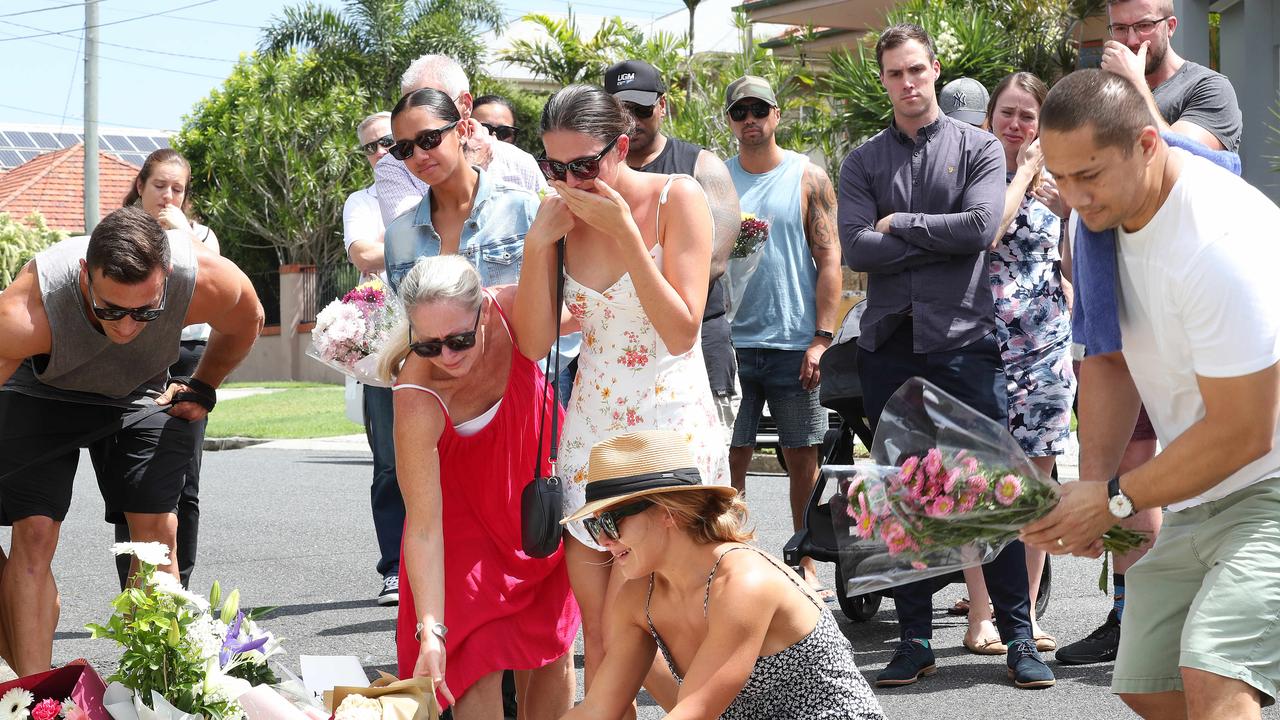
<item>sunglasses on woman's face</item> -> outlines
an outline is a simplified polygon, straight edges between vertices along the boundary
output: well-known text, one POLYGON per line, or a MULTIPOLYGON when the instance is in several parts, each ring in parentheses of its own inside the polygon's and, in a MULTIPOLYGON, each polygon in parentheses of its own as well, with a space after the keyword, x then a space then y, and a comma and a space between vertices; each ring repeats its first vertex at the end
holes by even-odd
POLYGON ((373 156, 377 151, 379 147, 386 148, 394 147, 395 143, 393 136, 389 134, 359 146, 365 156, 373 156))
POLYGON ((479 319, 483 304, 477 310, 476 317, 471 331, 449 335, 440 339, 424 340, 416 343, 412 341, 412 327, 409 328, 409 349, 422 358, 428 358, 440 356, 445 346, 455 352, 462 352, 475 346, 479 319))
POLYGON ((551 160, 545 157, 538 159, 538 166, 548 180, 566 181, 568 172, 580 180, 590 180, 596 178, 600 171, 600 163, 603 157, 609 153, 621 136, 617 136, 611 141, 596 155, 572 160, 566 163, 551 160))
POLYGON ((406 139, 395 142, 389 149, 389 153, 397 160, 405 161, 412 157, 415 146, 425 151, 433 150, 442 143, 443 135, 454 128, 460 121, 453 121, 441 127, 420 132, 412 140, 406 139))
POLYGON ((150 322, 156 320, 163 314, 167 297, 168 277, 166 276, 159 305, 154 307, 123 308, 115 307, 100 307, 97 303, 93 287, 91 274, 86 273, 86 280, 92 312, 99 320, 111 322, 122 320, 126 315, 138 322, 150 322))
POLYGON ((757 119, 762 119, 768 116, 773 108, 766 102, 757 100, 751 103, 740 102, 729 108, 728 113, 730 117, 733 121, 740 122, 746 119, 748 111, 757 119))
POLYGON ((617 542, 620 537, 618 526, 622 518, 641 513, 654 504, 648 499, 611 508, 594 517, 583 518, 583 526, 597 544, 603 544, 603 535, 617 542))
POLYGON ((629 102, 623 102, 623 107, 637 119, 650 119, 654 113, 656 108, 656 104, 647 106, 629 102))
POLYGON ((483 122, 479 123, 484 127, 499 141, 513 143, 515 142, 519 131, 519 127, 507 125, 497 125, 483 122))

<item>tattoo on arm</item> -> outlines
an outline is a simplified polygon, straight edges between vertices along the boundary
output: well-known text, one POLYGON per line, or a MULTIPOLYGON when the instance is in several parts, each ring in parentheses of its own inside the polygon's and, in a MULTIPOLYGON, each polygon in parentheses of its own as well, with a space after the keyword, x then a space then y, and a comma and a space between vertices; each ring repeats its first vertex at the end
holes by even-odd
POLYGON ((815 254, 840 246, 836 223, 836 200, 834 188, 827 174, 816 166, 809 164, 804 173, 802 183, 803 194, 806 204, 805 230, 810 250, 815 254))

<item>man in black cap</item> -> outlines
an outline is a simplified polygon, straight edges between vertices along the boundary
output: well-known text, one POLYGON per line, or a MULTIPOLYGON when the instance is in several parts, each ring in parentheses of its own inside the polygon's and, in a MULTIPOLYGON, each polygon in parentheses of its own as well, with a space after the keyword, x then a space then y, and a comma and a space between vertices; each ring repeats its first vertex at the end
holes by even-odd
POLYGON ((702 348, 711 389, 716 402, 727 447, 734 422, 738 397, 736 376, 737 368, 725 307, 724 291, 719 279, 724 272, 741 224, 737 194, 726 165, 712 153, 696 145, 663 135, 660 130, 667 111, 666 87, 656 68, 641 60, 626 60, 607 69, 604 76, 604 88, 616 97, 635 119, 635 128, 631 133, 627 162, 632 168, 645 172, 690 175, 701 185, 706 195, 714 219, 714 243, 710 271, 710 284, 701 333, 702 348))

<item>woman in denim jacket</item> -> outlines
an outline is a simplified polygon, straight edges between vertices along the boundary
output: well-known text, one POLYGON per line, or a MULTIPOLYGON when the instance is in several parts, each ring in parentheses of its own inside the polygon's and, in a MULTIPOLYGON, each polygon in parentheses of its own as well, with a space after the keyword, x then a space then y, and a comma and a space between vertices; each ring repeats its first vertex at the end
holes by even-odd
POLYGON ((431 187, 418 206, 397 217, 385 230, 385 264, 390 285, 398 291, 400 282, 419 258, 444 254, 458 254, 469 260, 479 273, 484 287, 517 283, 522 263, 524 238, 539 206, 537 195, 503 182, 465 161, 462 146, 470 132, 451 97, 435 89, 421 89, 403 96, 392 111, 392 129, 396 143, 389 153, 404 162, 409 171, 431 187))

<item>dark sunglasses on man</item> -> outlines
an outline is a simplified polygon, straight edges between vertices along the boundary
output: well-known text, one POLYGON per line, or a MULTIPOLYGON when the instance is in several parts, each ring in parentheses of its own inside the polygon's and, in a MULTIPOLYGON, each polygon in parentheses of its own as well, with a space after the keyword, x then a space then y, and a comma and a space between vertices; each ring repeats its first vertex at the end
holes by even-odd
POLYGON ((99 320, 113 322, 121 320, 127 315, 137 322, 150 322, 159 318, 164 313, 167 297, 168 277, 165 277, 160 304, 154 307, 148 306, 134 308, 102 307, 98 305, 93 288, 92 277, 91 273, 86 273, 86 280, 92 312, 99 320))
POLYGON ((653 505, 652 501, 642 500, 635 502, 621 505, 600 513, 596 516, 583 518, 583 525, 596 544, 602 545, 605 536, 617 542, 620 538, 618 526, 620 520, 628 516, 638 514, 653 505))
POLYGON ((622 136, 618 136, 608 143, 600 152, 593 156, 579 158, 564 163, 543 157, 538 159, 538 166, 548 180, 566 181, 568 172, 580 180, 590 180, 596 178, 600 171, 600 162, 604 156, 608 154, 622 136))
POLYGON ((378 147, 389 148, 393 147, 395 143, 393 136, 389 134, 364 144, 359 147, 360 151, 366 156, 373 156, 377 151, 378 147))
POLYGON ((731 119, 736 122, 740 122, 745 120, 748 112, 756 119, 764 119, 769 115, 773 108, 767 103, 761 100, 756 100, 752 102, 739 102, 729 108, 728 113, 731 119))
POLYGON ((421 131, 411 140, 407 139, 395 142, 389 149, 389 153, 397 160, 404 161, 412 157, 415 146, 425 151, 433 150, 441 144, 445 133, 453 129, 460 121, 452 121, 438 128, 421 131))
POLYGON ((647 106, 629 102, 623 102, 623 107, 637 119, 650 119, 654 113, 656 108, 656 104, 647 106))
POLYGON ((412 341, 412 327, 409 328, 409 349, 420 357, 427 358, 440 356, 445 346, 455 352, 462 352, 475 346, 478 327, 478 323, 483 306, 483 302, 476 314, 472 330, 466 332, 449 335, 443 338, 420 341, 416 343, 412 341))
POLYGON ((519 131, 519 127, 507 125, 498 125, 482 122, 481 125, 487 129, 489 133, 495 137, 499 141, 512 143, 516 142, 519 131))

